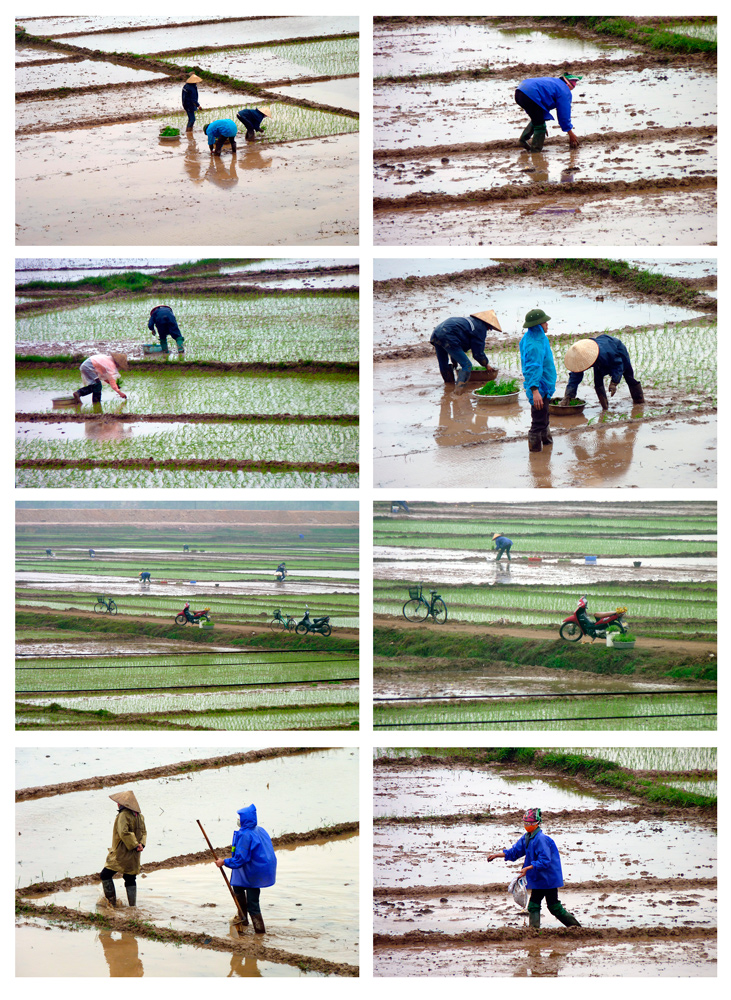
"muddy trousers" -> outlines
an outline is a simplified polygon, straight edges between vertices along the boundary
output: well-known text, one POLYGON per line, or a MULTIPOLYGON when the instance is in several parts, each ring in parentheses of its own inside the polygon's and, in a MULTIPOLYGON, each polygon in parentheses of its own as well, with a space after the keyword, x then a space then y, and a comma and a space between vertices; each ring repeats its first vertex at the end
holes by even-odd
MULTIPOLYGON (((623 376, 626 382, 632 398, 634 402, 644 401, 641 384, 635 377, 631 363, 625 362, 624 365, 623 376)), ((603 396, 606 402, 606 391, 604 385, 604 377, 600 376, 595 371, 594 376, 594 388, 601 402, 603 396)))
POLYGON ((77 390, 79 396, 84 396, 92 393, 92 403, 98 403, 101 401, 102 391, 102 382, 98 378, 97 380, 77 390))
POLYGON ((510 550, 511 546, 504 546, 497 549, 497 553, 496 560, 498 563, 501 559, 503 554, 507 554, 507 559, 510 563, 511 559, 510 550))
POLYGON ((191 130, 193 128, 196 118, 195 114, 195 110, 183 109, 186 110, 188 119, 187 124, 187 130, 191 130))
POLYGON ((460 369, 458 376, 458 383, 468 382, 472 367, 470 360, 464 351, 457 347, 451 345, 447 346, 443 344, 432 341, 432 345, 435 350, 441 375, 446 384, 451 384, 455 382, 454 372, 452 364, 458 365, 460 369))
POLYGON ((531 404, 531 425, 528 433, 529 449, 532 451, 542 451, 542 444, 552 444, 552 439, 550 433, 549 423, 550 415, 548 407, 549 396, 543 397, 543 406, 540 410, 531 404))
POLYGON ((253 888, 237 886, 232 886, 233 891, 243 910, 248 912, 253 915, 258 915, 261 913, 260 902, 260 888, 253 888))
POLYGON ((515 95, 515 101, 529 116, 534 127, 539 126, 544 127, 545 123, 545 112, 543 108, 520 90, 516 88, 515 95))
POLYGON ((548 911, 565 926, 580 926, 578 920, 564 908, 558 897, 558 888, 544 890, 532 889, 527 909, 529 913, 530 925, 534 927, 540 927, 540 916, 541 902, 545 896, 548 911))
MULTIPOLYGON (((99 877, 102 882, 114 879, 114 875, 119 873, 105 867, 99 874, 99 877)), ((132 886, 136 885, 136 874, 123 874, 124 883, 126 887, 132 886)))

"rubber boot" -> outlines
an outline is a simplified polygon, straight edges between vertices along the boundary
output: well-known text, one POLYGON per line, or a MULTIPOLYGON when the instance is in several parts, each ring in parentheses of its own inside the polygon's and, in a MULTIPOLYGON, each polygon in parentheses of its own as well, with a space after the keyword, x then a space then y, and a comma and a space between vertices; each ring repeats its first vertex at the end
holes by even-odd
POLYGON ((129 885, 125 887, 128 901, 128 905, 131 907, 136 907, 137 895, 137 885, 129 885))
POLYGON ((467 390, 467 386, 472 374, 471 369, 458 369, 456 381, 455 394, 460 395, 467 390))
POLYGON ((548 907, 549 911, 565 926, 575 926, 580 927, 581 925, 575 917, 565 909, 559 899, 555 904, 549 904, 548 907))
POLYGON ((114 883, 112 879, 107 880, 102 880, 102 886, 104 894, 108 902, 111 907, 116 907, 116 893, 114 883))
POLYGON ((529 926, 534 929, 540 929, 540 904, 529 902, 527 907, 529 918, 529 926))
POLYGON ((453 373, 450 375, 443 376, 443 380, 445 385, 455 385, 455 378, 453 373))
POLYGON ((256 141, 256 135, 255 130, 251 128, 247 128, 245 137, 246 141, 256 141))
POLYGON ((255 914, 251 912, 251 920, 256 934, 262 934, 266 933, 265 927, 261 913, 255 914))
POLYGON ((540 432, 533 432, 529 431, 528 436, 529 452, 542 452, 542 441, 540 432))
POLYGON ((533 135, 534 129, 532 121, 531 120, 521 134, 519 141, 520 144, 525 150, 530 151, 531 149, 529 141, 533 135))
POLYGON ((608 399, 605 391, 602 387, 602 389, 597 389, 597 396, 601 406, 602 410, 607 410, 609 407, 608 399))
POLYGON ((532 152, 540 152, 543 148, 544 142, 546 137, 547 129, 545 124, 534 126, 533 137, 529 150, 532 152))
POLYGON ((224 140, 223 138, 216 138, 215 143, 213 151, 213 155, 219 157, 221 156, 221 151, 223 146, 224 140))
POLYGON ((231 142, 231 146, 232 154, 235 155, 237 151, 237 147, 236 142, 232 137, 231 142))
POLYGON ((629 387, 631 396, 633 403, 638 404, 644 404, 645 400, 643 392, 640 383, 636 383, 629 387))
POLYGON ((544 429, 541 433, 541 438, 542 444, 551 445, 553 444, 553 439, 550 433, 549 429, 544 429))
POLYGON ((74 401, 76 405, 81 405, 82 401, 81 397, 78 391, 74 391, 73 396, 74 401))
POLYGON ((187 124, 185 132, 192 132, 193 130, 193 125, 188 125, 187 124))

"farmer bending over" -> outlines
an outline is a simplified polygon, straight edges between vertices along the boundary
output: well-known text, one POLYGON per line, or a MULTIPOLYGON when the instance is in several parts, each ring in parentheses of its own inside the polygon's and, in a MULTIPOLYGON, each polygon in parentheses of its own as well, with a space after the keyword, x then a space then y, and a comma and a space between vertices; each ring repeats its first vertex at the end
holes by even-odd
POLYGON ((491 537, 495 544, 495 548, 497 552, 496 560, 498 563, 501 559, 503 554, 506 554, 509 563, 511 560, 510 550, 514 542, 505 536, 498 533, 496 533, 491 537))
POLYGON ((564 885, 559 852, 554 841, 541 830, 541 809, 535 808, 526 810, 523 816, 523 823, 526 833, 510 848, 486 855, 488 862, 501 857, 508 861, 515 861, 525 856, 525 862, 519 876, 525 875, 527 888, 532 892, 528 904, 529 924, 531 928, 540 928, 540 914, 542 899, 546 898, 548 910, 565 926, 581 926, 575 917, 564 908, 558 897, 558 889, 564 885))
POLYGON ((104 867, 99 875, 105 896, 111 906, 116 907, 116 894, 113 879, 114 873, 122 873, 124 880, 129 906, 136 907, 136 876, 141 870, 140 855, 146 843, 146 831, 145 822, 133 791, 130 790, 108 796, 119 805, 113 829, 112 846, 109 850, 104 867))
POLYGON ((142 571, 139 575, 140 583, 146 583, 144 582, 150 583, 151 577, 151 573, 146 571, 142 571))
POLYGON ((224 142, 229 141, 231 146, 232 152, 235 156, 237 149, 235 138, 237 134, 237 127, 234 121, 230 119, 220 119, 212 122, 203 127, 208 140, 209 150, 213 156, 220 156, 224 142))
POLYGON ((542 150, 547 131, 546 121, 554 118, 550 111, 556 110, 559 124, 563 132, 568 133, 570 148, 578 148, 579 142, 573 130, 571 119, 572 91, 582 77, 567 73, 560 78, 535 78, 524 80, 515 92, 515 101, 528 114, 530 121, 521 135, 519 142, 529 152, 538 152, 542 150))
POLYGON ((486 375, 488 381, 493 380, 498 374, 497 369, 492 368, 485 353, 485 344, 488 331, 493 330, 502 331, 494 311, 487 310, 464 317, 451 318, 444 321, 435 328, 429 342, 434 346, 440 371, 445 384, 455 384, 455 367, 459 366, 455 391, 460 392, 464 390, 471 376, 472 364, 466 353, 470 349, 473 358, 487 369, 486 375))
POLYGON ((171 337, 175 340, 179 354, 185 354, 183 338, 171 307, 164 305, 158 305, 151 310, 147 328, 152 332, 157 332, 163 353, 169 352, 167 337, 171 337))
POLYGON ((267 832, 257 824, 257 815, 256 808, 253 804, 238 810, 238 829, 234 831, 232 845, 232 857, 225 859, 217 859, 215 863, 220 869, 224 865, 231 870, 231 885, 246 921, 247 909, 251 916, 253 926, 256 934, 263 934, 266 930, 261 913, 260 902, 260 889, 275 885, 277 861, 271 840, 267 832))
POLYGON ((182 105, 188 116, 188 122, 186 128, 187 133, 192 131, 195 121, 195 114, 196 110, 202 110, 198 102, 198 93, 197 84, 202 82, 202 79, 193 72, 189 77, 182 89, 182 105))
POLYGON ((80 366, 80 372, 84 383, 83 387, 72 394, 76 404, 81 404, 81 397, 91 393, 93 403, 99 403, 102 395, 102 382, 107 382, 114 391, 124 400, 128 397, 121 390, 116 381, 119 377, 119 369, 128 370, 129 367, 126 354, 116 353, 94 355, 86 359, 80 366))
POLYGON ((528 327, 519 344, 522 371, 526 395, 531 405, 531 424, 528 435, 529 452, 541 452, 543 444, 553 444, 549 428, 550 415, 548 405, 556 386, 556 372, 552 351, 547 335, 548 324, 550 317, 541 309, 537 308, 529 311, 525 316, 524 328, 528 327))
POLYGON ((564 396, 559 405, 570 405, 570 401, 576 397, 578 388, 583 379, 583 373, 592 367, 594 376, 594 387, 602 409, 608 409, 608 401, 603 379, 609 374, 610 380, 608 391, 613 397, 623 376, 626 381, 634 404, 643 404, 645 400, 640 382, 636 380, 628 352, 622 341, 608 334, 602 334, 592 339, 583 339, 573 344, 567 351, 564 359, 566 367, 571 373, 564 396))
POLYGON ((256 132, 264 132, 261 122, 266 118, 271 118, 271 106, 266 106, 259 109, 250 109, 246 108, 242 109, 238 112, 236 117, 246 128, 246 133, 245 137, 247 141, 256 141, 256 132))

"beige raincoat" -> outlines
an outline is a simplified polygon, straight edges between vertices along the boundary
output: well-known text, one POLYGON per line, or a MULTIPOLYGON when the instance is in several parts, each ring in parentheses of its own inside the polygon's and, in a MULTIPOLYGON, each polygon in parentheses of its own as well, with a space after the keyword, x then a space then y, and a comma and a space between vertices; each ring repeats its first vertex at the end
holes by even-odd
MULTIPOLYGON (((140 873, 141 868, 141 852, 137 851, 138 844, 146 845, 146 829, 144 819, 141 813, 134 810, 125 805, 118 813, 113 827, 113 842, 106 859, 105 867, 115 872, 131 875, 140 873)), ((116 801, 119 797, 133 793, 120 793, 120 796, 110 796, 116 801)), ((137 805, 136 798, 133 804, 137 805)))

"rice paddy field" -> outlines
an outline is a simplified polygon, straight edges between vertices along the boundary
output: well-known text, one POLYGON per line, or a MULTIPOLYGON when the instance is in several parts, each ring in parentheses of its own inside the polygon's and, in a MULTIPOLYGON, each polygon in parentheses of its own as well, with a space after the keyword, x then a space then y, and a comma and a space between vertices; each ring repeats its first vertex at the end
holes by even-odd
POLYGON ((581 748, 423 748, 374 748, 374 976, 415 976, 470 977, 716 977, 717 927, 716 749, 691 747, 581 748), (520 840, 524 809, 541 804, 541 830, 555 841, 561 858, 564 885, 558 898, 580 926, 565 927, 542 906, 539 930, 528 927, 527 914, 507 890, 518 867, 499 858, 486 860, 520 840), (684 789, 686 775, 693 774, 697 788, 684 789))
POLYGON ((16 974, 21 977, 272 977, 302 978, 355 977, 359 971, 359 876, 358 751, 351 748, 303 748, 259 747, 236 751, 209 747, 153 749, 26 747, 16 753, 16 974), (195 819, 199 819, 218 857, 229 857, 238 809, 253 803, 259 824, 271 837, 277 861, 275 884, 261 891, 261 908, 266 934, 254 934, 251 923, 239 932, 234 925, 235 908, 195 819), (116 807, 107 796, 123 790, 133 790, 145 818, 147 838, 134 908, 129 905, 121 878, 114 880, 117 907, 108 907, 95 871, 112 829, 116 807), (43 847, 50 811, 62 807, 69 827, 58 835, 63 862, 43 847), (315 881, 319 891, 305 908, 302 901, 315 881))
POLYGON ((380 500, 374 504, 374 722, 375 728, 490 731, 555 730, 714 730, 716 726, 717 587, 716 507, 704 502, 678 503, 410 503, 408 514, 380 500), (623 620, 636 645, 627 649, 602 637, 565 641, 558 634, 563 621, 574 613, 581 597, 586 597, 590 616, 625 608, 623 620), (424 599, 435 590, 447 607, 438 621, 424 612, 413 616, 409 589, 421 587, 424 599), (498 533, 512 539, 511 561, 497 560, 492 535, 498 533))
POLYGON ((358 243, 358 131, 359 17, 246 16, 239 18, 201 17, 191 21, 136 17, 20 17, 16 21, 17 242, 26 245, 241 245, 242 215, 232 206, 242 191, 262 208, 245 214, 246 241, 251 245, 353 245, 358 243), (241 108, 268 108, 270 115, 255 140, 246 140, 241 126, 236 151, 211 157, 203 127, 216 120, 233 119, 241 108), (186 131, 187 115, 182 108, 181 88, 192 72, 201 78, 194 130, 186 131), (158 135, 166 125, 180 130, 177 137, 167 142, 158 135))
POLYGON ((64 261, 63 269, 51 259, 19 261, 16 343, 16 419, 17 485, 21 487, 57 486, 352 487, 358 482, 358 265, 356 261, 231 261, 134 261, 125 267, 117 261, 91 269, 86 259, 64 261), (77 407, 63 402, 82 383, 77 367, 88 356, 111 352, 126 353, 129 365, 120 382, 125 400, 105 386, 100 404, 92 404, 90 395, 77 407), (159 345, 157 334, 146 329, 150 310, 162 301, 172 309, 185 342, 185 354, 179 354, 170 340, 170 354, 144 352, 145 345, 159 345))
POLYGON ((533 17, 487 16, 382 16, 374 19, 374 242, 383 245, 674 245, 716 245, 716 87, 716 17, 533 17), (580 78, 571 94, 570 126, 579 143, 572 149, 554 114, 541 150, 523 149, 518 140, 529 119, 513 97, 524 81, 540 77, 560 77, 568 68, 580 78))
POLYGON ((16 722, 18 729, 201 730, 353 729, 358 727, 359 684, 358 651, 358 513, 352 505, 304 504, 279 508, 260 504, 144 504, 128 507, 95 502, 85 507, 25 504, 18 508, 16 566, 16 722), (308 610, 312 619, 328 615, 332 634, 297 634, 279 621, 300 622, 308 610), (206 607, 212 624, 203 629, 174 623, 187 601, 195 611, 206 607), (275 567, 284 560, 289 572, 284 584, 275 579, 275 567), (99 536, 101 546, 90 554, 90 538, 99 536), (152 575, 149 585, 139 582, 142 569, 152 575))
POLYGON ((660 479, 668 487, 712 487, 716 481, 717 330, 716 265, 711 259, 694 268, 689 260, 672 269, 653 259, 510 259, 466 262, 432 261, 426 272, 420 260, 401 260, 395 271, 391 261, 374 261, 374 480, 377 487, 466 486, 496 475, 507 488, 648 487, 660 479), (555 444, 529 454, 530 405, 523 389, 519 348, 525 314, 538 305, 551 317, 548 334, 557 374, 556 395, 562 397, 569 379, 563 356, 574 341, 609 334, 626 346, 645 401, 634 405, 624 378, 604 411, 596 395, 591 370, 579 385, 578 396, 586 404, 582 412, 550 414, 550 431, 555 444), (475 369, 465 392, 443 382, 430 339, 433 330, 448 317, 467 316, 488 306, 496 312, 501 331, 489 330, 484 352, 502 380, 517 379, 520 391, 515 400, 496 408, 473 394, 485 381, 475 369))

